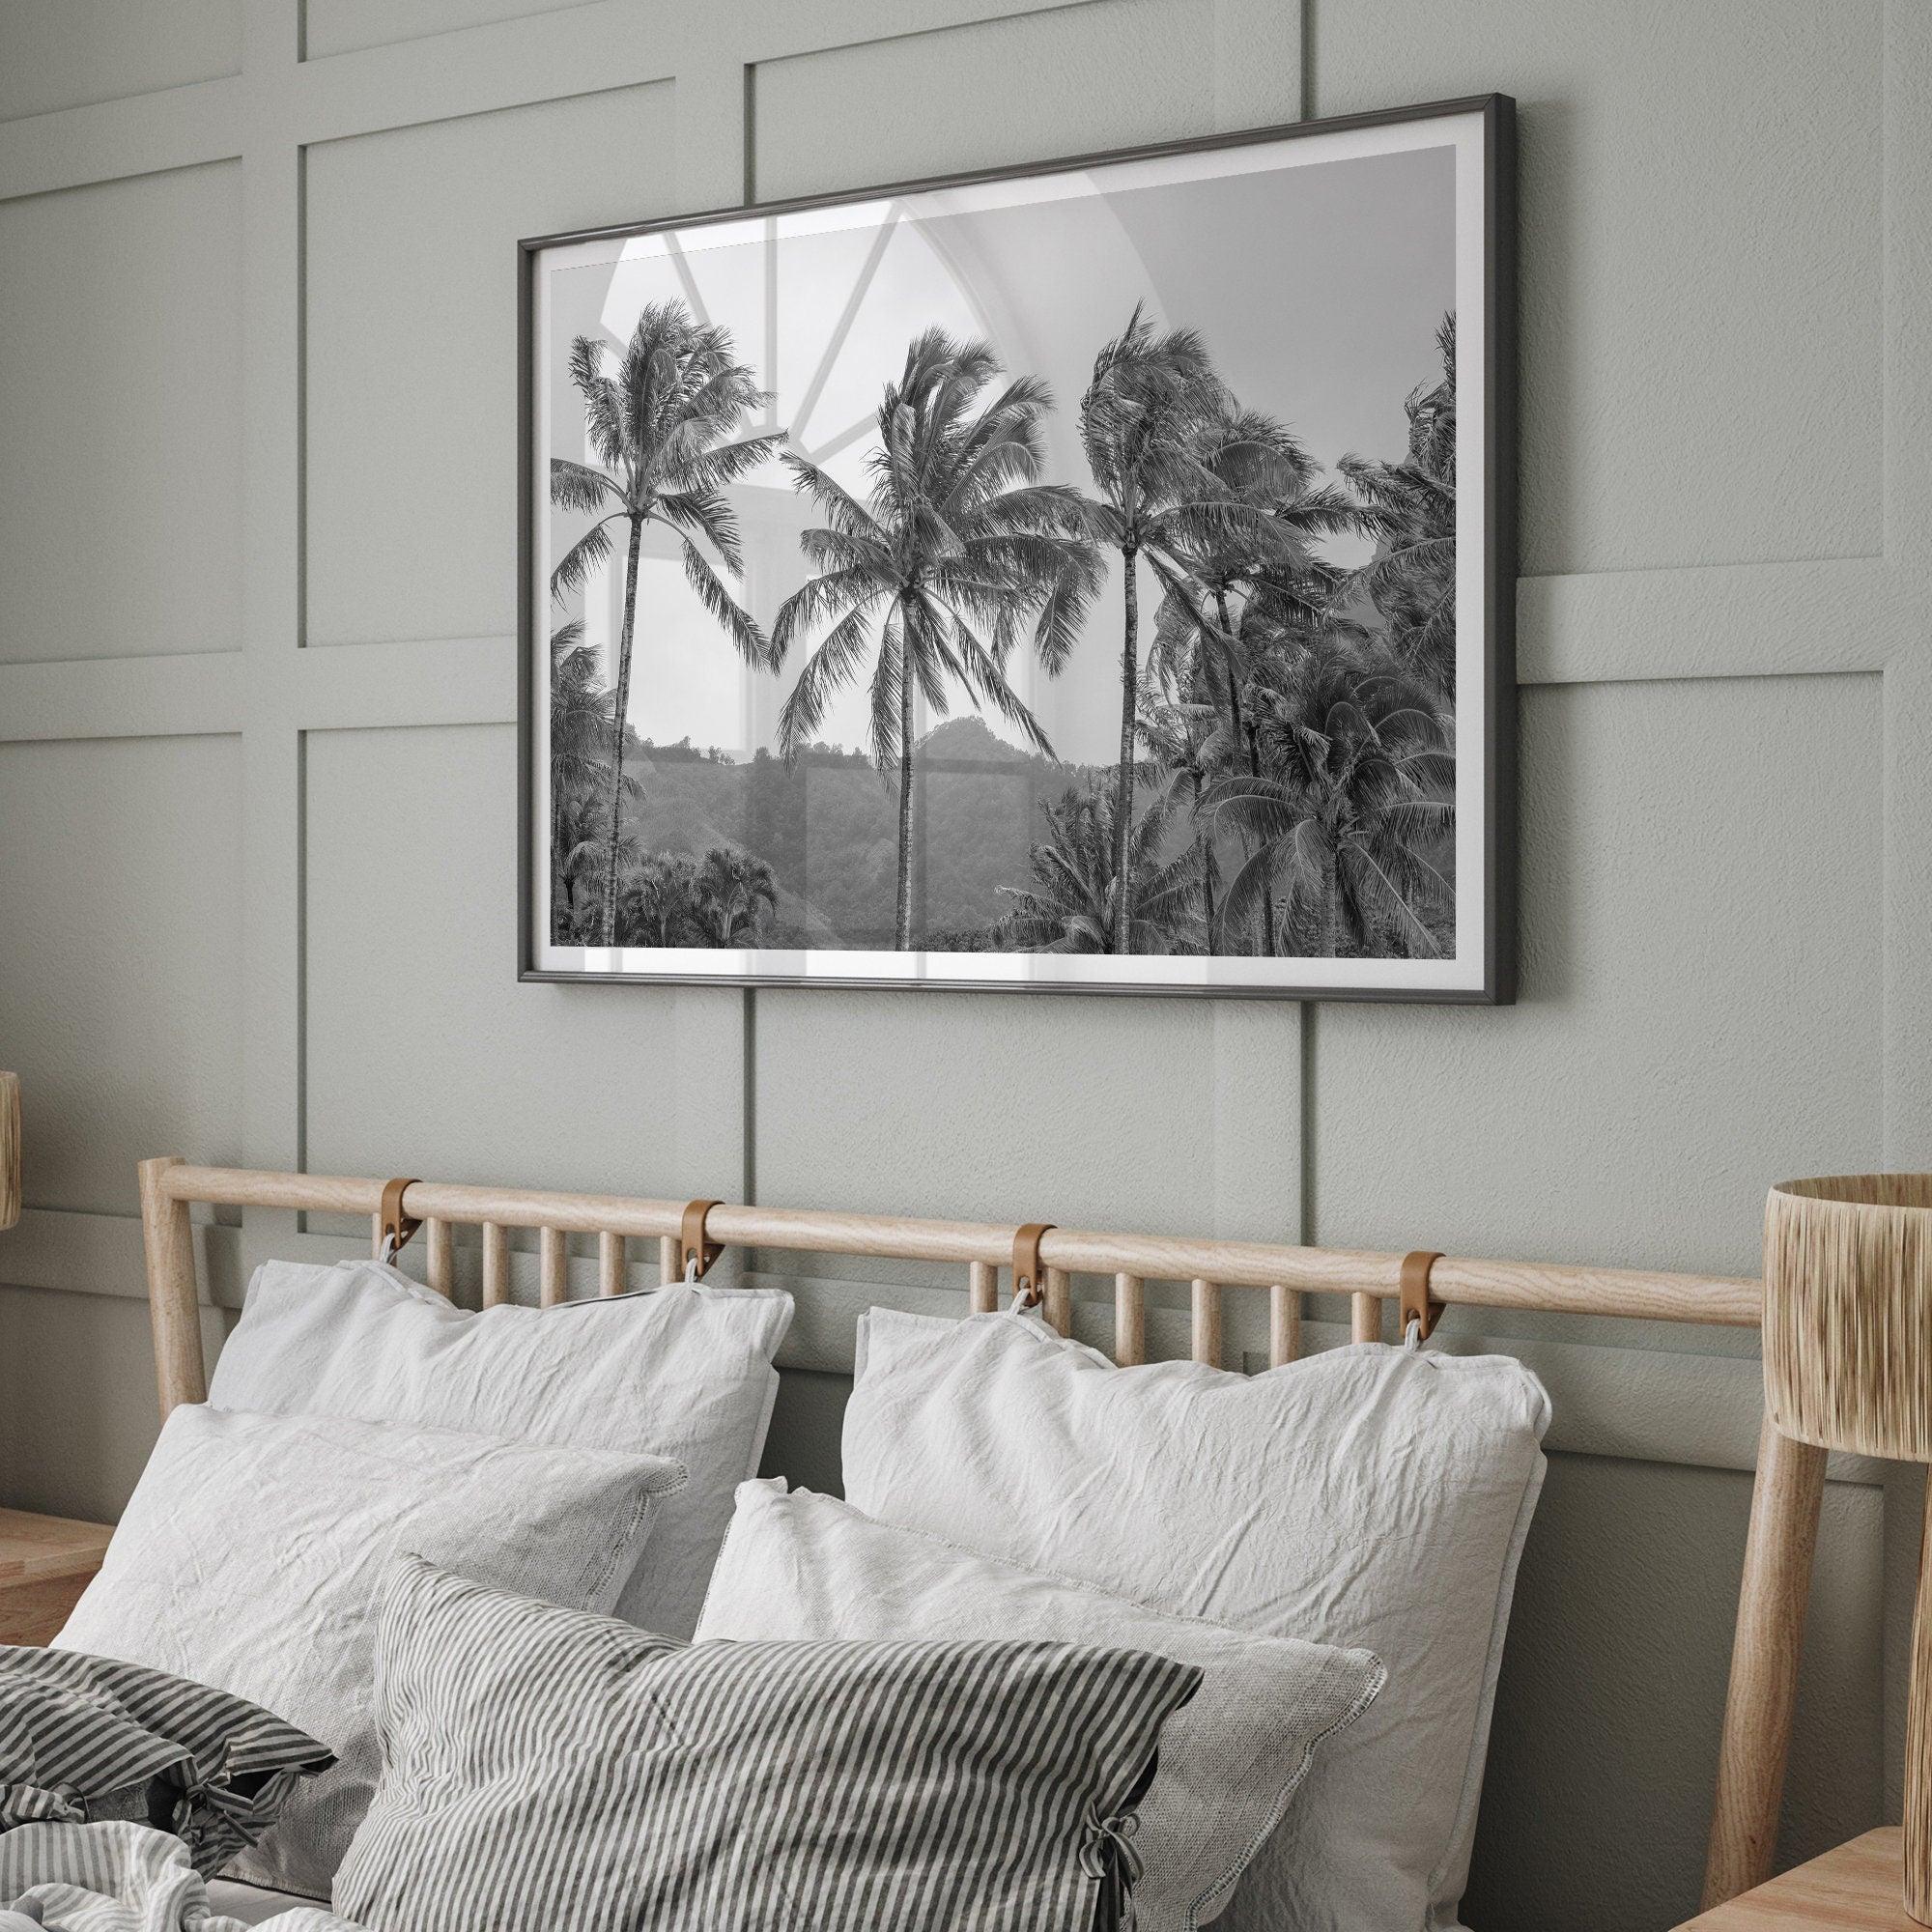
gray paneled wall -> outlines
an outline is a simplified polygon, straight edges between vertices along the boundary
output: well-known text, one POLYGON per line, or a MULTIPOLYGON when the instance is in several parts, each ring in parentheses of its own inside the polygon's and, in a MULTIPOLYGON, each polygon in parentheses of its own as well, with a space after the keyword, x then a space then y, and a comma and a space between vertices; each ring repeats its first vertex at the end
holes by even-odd
MULTIPOLYGON (((1919 0, 1712 0, 1695 8, 1500 0, 740 0, 595 1, 0 0, 0 1058, 26 1077, 29 1212, 0 1254, 0 1500, 94 1515, 119 1507, 154 1432, 131 1164, 142 1153, 1250 1235, 1749 1270, 1764 1184, 1790 1171, 1932 1160, 1932 11, 1919 0), (1511 1011, 530 986, 513 983, 514 253, 519 235, 1494 88, 1522 105, 1523 1002, 1511 1011)), ((1492 1322, 1545 1373, 1558 1401, 1551 1481, 1524 1566, 1470 1902, 1477 1932, 1644 1932, 1694 1901, 1755 1431, 1756 1373, 1732 1337, 1492 1322)), ((1893 1808, 1917 1494, 1900 1473, 1847 1463, 1830 1492, 1785 1845, 1808 1853, 1893 1808)), ((869 1297, 936 1306, 930 1280, 812 1281, 773 1439, 775 1466, 831 1485, 854 1313, 869 1297)), ((218 1302, 267 1251, 339 1252, 344 1238, 254 1216, 208 1236, 218 1302)), ((1235 1346, 1262 1347, 1252 1309, 1236 1308, 1235 1346)))

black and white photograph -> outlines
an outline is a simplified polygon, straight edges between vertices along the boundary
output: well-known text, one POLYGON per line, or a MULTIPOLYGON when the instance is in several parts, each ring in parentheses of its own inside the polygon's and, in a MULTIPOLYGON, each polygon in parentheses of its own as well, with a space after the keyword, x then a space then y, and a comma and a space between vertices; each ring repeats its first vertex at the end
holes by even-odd
POLYGON ((543 974, 1482 999, 1505 996, 1507 613, 1493 595, 1504 371, 1490 297, 1505 243, 1490 185, 1499 106, 1482 103, 526 245, 526 968, 543 974))

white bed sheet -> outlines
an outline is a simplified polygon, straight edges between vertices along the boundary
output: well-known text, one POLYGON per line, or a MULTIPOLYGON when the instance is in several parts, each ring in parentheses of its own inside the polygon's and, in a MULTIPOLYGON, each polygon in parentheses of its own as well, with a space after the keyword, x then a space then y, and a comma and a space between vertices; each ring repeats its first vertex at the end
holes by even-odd
POLYGON ((328 1902, 261 1888, 239 1880, 217 1877, 207 1886, 210 1908, 214 1913, 231 1917, 249 1926, 256 1925, 279 1913, 301 1907, 327 1906, 328 1902))

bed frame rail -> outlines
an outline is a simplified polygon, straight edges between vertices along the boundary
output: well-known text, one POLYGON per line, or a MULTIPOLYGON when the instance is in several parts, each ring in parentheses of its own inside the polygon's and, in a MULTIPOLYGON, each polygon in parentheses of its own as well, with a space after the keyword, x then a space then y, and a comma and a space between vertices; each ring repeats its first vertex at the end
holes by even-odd
MULTIPOLYGON (((484 1305, 509 1301, 511 1231, 536 1231, 542 1305, 567 1300, 571 1237, 595 1236, 599 1293, 621 1293, 628 1280, 629 1241, 656 1242, 660 1280, 678 1280, 688 1228, 703 1243, 958 1264, 969 1308, 980 1313, 999 1306, 1000 1272, 1024 1255, 1038 1268, 1044 1316, 1064 1334, 1071 1329, 1073 1275, 1112 1277, 1116 1361, 1126 1367, 1145 1361, 1145 1282, 1190 1283, 1192 1358, 1220 1363, 1223 1290, 1266 1291, 1272 1366, 1298 1356, 1303 1293, 1348 1294, 1354 1340, 1381 1340, 1388 1300, 1427 1331, 1445 1305, 1756 1327, 1760 1322, 1761 1284, 1749 1279, 1558 1264, 1091 1231, 1038 1224, 1008 1225, 458 1184, 417 1179, 399 1186, 390 1209, 424 1227, 428 1285, 446 1295, 454 1290, 456 1226, 480 1227, 484 1305)), ((1711 1906, 1770 1877, 1788 1748, 1804 1615, 1824 1479, 1824 1453, 1782 1437, 1767 1424, 1761 1437, 1704 1898, 1711 1906)), ((369 1216, 373 1251, 381 1253, 386 1179, 194 1166, 169 1155, 140 1163, 140 1193, 161 1411, 207 1398, 190 1207, 195 1204, 369 1216)))

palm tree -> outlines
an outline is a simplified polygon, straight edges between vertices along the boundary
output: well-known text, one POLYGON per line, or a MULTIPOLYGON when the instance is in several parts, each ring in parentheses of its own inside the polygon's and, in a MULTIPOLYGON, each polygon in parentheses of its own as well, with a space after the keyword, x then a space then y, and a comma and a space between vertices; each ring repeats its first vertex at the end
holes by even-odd
MULTIPOLYGON (((602 943, 602 903, 609 846, 605 823, 606 810, 601 788, 595 793, 587 789, 553 803, 553 880, 563 882, 562 894, 554 893, 554 917, 557 918, 556 943, 585 945, 602 943)), ((639 846, 635 831, 623 828, 618 843, 620 869, 627 873, 639 860, 639 846)), ((625 786, 635 792, 636 781, 627 777, 625 786)))
POLYGON ((773 870, 766 862, 739 848, 728 846, 710 849, 701 864, 685 854, 666 851, 652 855, 632 870, 623 889, 620 904, 620 930, 623 944, 655 947, 740 947, 756 943, 764 913, 777 905, 778 890, 773 870))
POLYGON ((569 376, 584 399, 586 431, 602 468, 552 458, 551 499, 560 509, 598 515, 552 573, 552 593, 558 598, 579 587, 613 552, 612 525, 627 526, 624 600, 611 740, 609 806, 601 944, 615 942, 623 770, 641 541, 646 525, 656 523, 676 537, 688 582, 750 664, 763 668, 768 647, 756 624, 728 592, 696 538, 702 536, 733 578, 743 576, 736 519, 721 491, 772 452, 781 439, 771 433, 728 441, 743 420, 766 402, 750 369, 738 363, 727 331, 696 324, 682 302, 674 300, 645 306, 612 375, 606 372, 606 344, 593 336, 579 336, 570 350, 569 376))
POLYGON ((586 790, 552 795, 552 826, 553 940, 558 945, 585 943, 587 928, 582 888, 594 878, 600 886, 606 841, 601 838, 602 800, 586 790))
MULTIPOLYGON (((1340 493, 1317 483, 1318 469, 1294 435, 1274 417, 1241 407, 1223 390, 1198 432, 1198 453, 1205 469, 1251 514, 1237 521, 1218 520, 1190 534, 1172 560, 1155 552, 1149 559, 1165 593, 1157 617, 1151 665, 1171 688, 1196 689, 1226 723, 1224 753, 1231 764, 1258 774, 1257 751, 1242 700, 1251 654, 1242 637, 1252 619, 1265 618, 1272 624, 1319 621, 1336 574, 1312 550, 1316 538, 1356 528, 1356 508, 1340 493)), ((1264 874, 1258 906, 1263 952, 1271 952, 1274 925, 1272 886, 1264 874)))
POLYGON ((1353 532, 1358 526, 1358 508, 1334 488, 1317 484, 1318 468, 1291 430, 1270 415, 1241 408, 1224 392, 1199 434, 1199 454, 1207 471, 1250 513, 1237 521, 1220 521, 1191 535, 1173 561, 1157 554, 1151 561, 1165 593, 1155 632, 1163 642, 1171 611, 1187 638, 1222 670, 1228 709, 1237 744, 1246 744, 1240 687, 1244 673, 1240 620, 1248 602, 1264 602, 1276 617, 1320 618, 1332 575, 1312 549, 1320 537, 1353 532))
POLYGON ((599 754, 607 746, 611 712, 610 694, 598 677, 597 652, 582 642, 583 622, 576 618, 554 631, 551 638, 551 779, 554 791, 574 789, 609 774, 599 754))
POLYGON ((1214 534, 1256 526, 1266 514, 1237 497, 1202 459, 1202 432, 1224 407, 1224 394, 1199 334, 1187 328, 1157 332, 1136 303, 1124 331, 1101 349, 1080 410, 1080 437, 1100 499, 1090 511, 1095 531, 1122 554, 1124 586, 1121 748, 1112 822, 1116 838, 1115 888, 1122 906, 1112 923, 1122 950, 1130 948, 1134 924, 1123 913, 1131 888, 1135 726, 1140 698, 1137 562, 1141 556, 1178 570, 1183 551, 1214 534))
MULTIPOLYGON (((553 903, 553 937, 556 943, 571 943, 579 939, 575 886, 592 870, 592 798, 609 790, 610 766, 601 754, 607 747, 611 712, 611 694, 600 683, 596 651, 582 642, 583 623, 575 619, 553 632, 551 642, 550 774, 553 903)), ((628 775, 621 781, 623 791, 635 796, 639 788, 628 775)))
POLYGON ((697 866, 688 855, 663 851, 648 858, 629 873, 620 896, 619 934, 623 945, 666 948, 693 943, 694 921, 693 910, 696 895, 697 866))
POLYGON ((1211 703, 1172 702, 1145 707, 1137 724, 1138 736, 1150 754, 1151 780, 1165 780, 1160 796, 1165 810, 1184 806, 1195 828, 1194 843, 1197 859, 1207 950, 1214 950, 1217 891, 1221 873, 1211 828, 1205 815, 1208 790, 1224 768, 1220 753, 1222 725, 1211 703))
POLYGON ((1042 802, 1048 836, 1029 848, 1034 887, 998 889, 1016 902, 1006 923, 1013 946, 1055 953, 1181 952, 1200 950, 1206 943, 1197 902, 1191 845, 1171 859, 1162 858, 1170 808, 1162 799, 1144 811, 1131 832, 1130 856, 1135 867, 1129 903, 1130 946, 1120 945, 1116 924, 1123 901, 1118 888, 1114 816, 1118 796, 1097 783, 1067 790, 1057 804, 1042 802))
POLYGON ((778 890, 772 867, 764 861, 735 846, 713 848, 697 869, 692 893, 691 921, 697 944, 724 949, 756 945, 764 913, 777 907, 778 890))
POLYGON ((1261 775, 1230 774, 1208 787, 1207 810, 1238 830, 1252 854, 1227 892, 1224 921, 1246 919, 1270 869, 1286 881, 1276 938, 1292 950, 1322 955, 1438 956, 1453 922, 1454 884, 1445 843, 1454 827, 1454 760, 1430 691, 1378 653, 1346 643, 1298 657, 1284 679, 1260 693, 1261 775))
POLYGON ((915 688, 934 714, 946 715, 954 685, 1014 724, 1032 745, 1052 755, 1045 734, 1006 678, 1007 660, 1031 618, 1031 648, 1049 676, 1063 668, 1098 582, 1099 567, 1079 497, 1062 486, 1041 483, 1040 423, 1052 404, 1042 383, 1019 377, 983 404, 979 399, 1001 370, 992 349, 931 329, 910 344, 901 377, 886 389, 878 418, 880 448, 870 460, 871 487, 863 504, 823 470, 795 453, 785 456, 797 482, 827 521, 800 540, 816 572, 781 609, 771 633, 774 668, 801 635, 827 624, 781 714, 780 749, 790 759, 812 739, 835 694, 857 679, 871 652, 870 753, 882 780, 896 768, 898 835, 895 948, 911 946, 915 688))
POLYGON ((1360 526, 1378 543, 1376 556, 1355 575, 1387 621, 1390 646, 1403 666, 1453 698, 1456 668, 1456 437, 1455 318, 1452 313, 1438 327, 1436 339, 1444 369, 1443 381, 1428 389, 1418 386, 1405 401, 1409 426, 1407 457, 1394 466, 1348 455, 1339 466, 1357 497, 1360 526))

